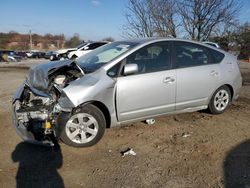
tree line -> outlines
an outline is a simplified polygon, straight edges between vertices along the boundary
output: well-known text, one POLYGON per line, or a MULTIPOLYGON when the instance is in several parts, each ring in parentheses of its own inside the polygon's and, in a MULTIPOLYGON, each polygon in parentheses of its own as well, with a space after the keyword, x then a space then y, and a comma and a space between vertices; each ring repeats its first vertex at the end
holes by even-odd
POLYGON ((50 46, 58 47, 58 48, 62 47, 65 40, 65 36, 63 34, 59 35, 45 34, 46 35, 35 34, 35 33, 30 36, 29 34, 23 34, 13 31, 11 31, 7 33, 0 32, 0 49, 17 50, 23 50, 25 51, 30 50, 30 37, 32 40, 32 47, 34 48, 38 46, 41 47, 46 50, 47 48, 48 50, 50 46))
MULTIPOLYGON (((10 50, 27 51, 31 49, 48 50, 53 50, 63 48, 70 48, 75 47, 85 41, 80 38, 80 35, 76 33, 71 37, 67 39, 65 38, 64 34, 56 35, 51 34, 49 33, 44 35, 36 34, 35 33, 30 35, 28 34, 23 34, 13 31, 11 31, 7 33, 0 32, 0 50, 10 50), (30 44, 32 41, 32 48, 30 44), (31 38, 31 42, 30 41, 31 38)), ((107 37, 102 40, 109 41, 113 41, 115 40, 111 37, 107 37)))

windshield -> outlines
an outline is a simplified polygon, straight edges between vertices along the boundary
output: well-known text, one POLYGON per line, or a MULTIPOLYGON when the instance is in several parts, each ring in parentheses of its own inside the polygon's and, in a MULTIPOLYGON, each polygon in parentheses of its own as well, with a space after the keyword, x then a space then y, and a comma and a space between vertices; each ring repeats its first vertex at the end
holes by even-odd
POLYGON ((139 43, 133 42, 115 42, 108 44, 98 48, 85 55, 84 55, 76 60, 77 62, 84 71, 86 73, 93 72, 98 69, 102 66, 108 63, 112 60, 123 54, 137 45, 139 43))

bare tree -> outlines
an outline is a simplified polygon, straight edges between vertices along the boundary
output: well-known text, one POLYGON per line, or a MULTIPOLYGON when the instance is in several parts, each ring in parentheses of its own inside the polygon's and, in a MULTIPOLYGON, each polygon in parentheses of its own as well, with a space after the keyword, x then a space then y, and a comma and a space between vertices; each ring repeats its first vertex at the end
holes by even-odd
POLYGON ((127 12, 125 15, 127 23, 124 27, 125 34, 130 37, 150 37, 154 36, 169 37, 169 36, 176 37, 176 29, 177 27, 175 22, 176 12, 176 4, 175 0, 128 0, 127 12))
POLYGON ((236 15, 240 8, 240 4, 241 4, 240 0, 179 0, 178 7, 179 12, 184 30, 188 33, 189 37, 195 40, 205 40, 215 32, 219 30, 226 25, 232 24, 235 20, 236 15))
POLYGON ((173 37, 177 37, 176 31, 178 26, 176 23, 177 12, 176 7, 176 0, 151 0, 149 1, 150 7, 150 12, 152 16, 154 25, 154 30, 157 34, 158 36, 165 37, 169 37, 169 36, 173 37))
POLYGON ((153 21, 150 11, 148 0, 128 0, 127 11, 126 15, 125 13, 125 19, 126 17, 127 24, 123 26, 124 31, 125 29, 125 34, 129 37, 152 37, 154 33, 153 21))

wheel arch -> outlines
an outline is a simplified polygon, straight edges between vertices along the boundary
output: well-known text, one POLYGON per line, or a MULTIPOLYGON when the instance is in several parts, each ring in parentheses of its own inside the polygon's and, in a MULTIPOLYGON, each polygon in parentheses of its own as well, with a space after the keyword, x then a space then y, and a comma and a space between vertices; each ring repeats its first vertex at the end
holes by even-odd
POLYGON ((231 93, 231 101, 232 101, 234 94, 234 90, 232 86, 233 85, 227 84, 223 84, 228 87, 231 93))
POLYGON ((231 101, 232 101, 234 93, 234 90, 231 84, 226 83, 221 85, 216 88, 215 89, 211 94, 208 99, 208 105, 209 103, 212 98, 212 97, 217 90, 221 87, 223 86, 227 86, 229 88, 231 95, 231 101))
POLYGON ((104 116, 106 121, 106 128, 110 128, 111 126, 111 118, 110 113, 107 107, 106 106, 106 105, 99 101, 89 101, 87 102, 86 102, 80 105, 80 107, 82 107, 88 104, 91 104, 95 106, 99 109, 100 109, 104 116))

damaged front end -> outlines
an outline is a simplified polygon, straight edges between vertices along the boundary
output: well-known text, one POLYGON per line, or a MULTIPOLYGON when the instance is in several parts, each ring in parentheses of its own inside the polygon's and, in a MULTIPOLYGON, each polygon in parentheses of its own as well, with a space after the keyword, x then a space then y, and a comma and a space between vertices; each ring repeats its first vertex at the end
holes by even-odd
POLYGON ((13 124, 19 136, 25 141, 46 144, 53 145, 60 136, 60 130, 57 126, 58 117, 63 113, 71 113, 71 111, 74 106, 67 98, 63 92, 63 90, 68 84, 84 75, 83 71, 81 69, 76 63, 67 61, 65 62, 58 62, 39 65, 30 69, 29 73, 25 82, 17 91, 13 99, 13 124), (62 107, 62 102, 64 107, 62 107))

